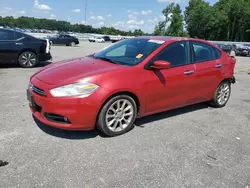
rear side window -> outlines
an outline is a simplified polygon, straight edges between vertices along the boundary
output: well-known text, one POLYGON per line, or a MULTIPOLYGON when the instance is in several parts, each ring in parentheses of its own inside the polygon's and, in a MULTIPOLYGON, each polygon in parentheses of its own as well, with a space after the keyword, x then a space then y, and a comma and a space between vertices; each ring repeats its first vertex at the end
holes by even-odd
POLYGON ((198 42, 192 42, 192 45, 194 53, 194 60, 196 63, 199 62, 214 60, 220 58, 221 54, 219 50, 210 45, 204 43, 198 42))
POLYGON ((14 32, 12 31, 0 30, 0 40, 14 40, 14 32))

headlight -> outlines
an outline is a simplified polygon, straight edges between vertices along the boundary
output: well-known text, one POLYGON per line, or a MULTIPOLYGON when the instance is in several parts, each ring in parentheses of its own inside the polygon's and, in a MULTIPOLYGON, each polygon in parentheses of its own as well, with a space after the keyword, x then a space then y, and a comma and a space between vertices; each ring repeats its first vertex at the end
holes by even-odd
POLYGON ((50 90, 51 95, 54 97, 60 97, 77 96, 81 96, 86 97, 93 93, 99 86, 95 84, 91 83, 83 83, 79 82, 81 83, 77 83, 63 86, 56 88, 50 90))

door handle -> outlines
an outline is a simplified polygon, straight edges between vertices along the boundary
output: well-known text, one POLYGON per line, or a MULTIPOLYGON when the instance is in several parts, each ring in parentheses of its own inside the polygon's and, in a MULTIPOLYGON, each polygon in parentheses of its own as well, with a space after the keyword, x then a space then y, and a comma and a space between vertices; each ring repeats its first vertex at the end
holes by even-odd
POLYGON ((222 64, 216 64, 215 67, 217 68, 221 68, 222 66, 222 64))
POLYGON ((185 70, 184 75, 189 75, 193 74, 194 71, 192 70, 188 70, 190 71, 186 71, 185 70))
POLYGON ((17 45, 22 45, 24 43, 14 43, 17 45))

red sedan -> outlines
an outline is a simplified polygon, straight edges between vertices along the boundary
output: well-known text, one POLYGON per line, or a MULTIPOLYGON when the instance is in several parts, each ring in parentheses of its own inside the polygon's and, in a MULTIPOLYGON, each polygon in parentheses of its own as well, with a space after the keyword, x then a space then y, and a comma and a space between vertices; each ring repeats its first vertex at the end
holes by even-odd
POLYGON ((126 39, 112 45, 92 55, 85 57, 66 60, 48 65, 41 69, 30 78, 29 88, 27 90, 27 96, 30 103, 30 108, 33 114, 37 119, 46 124, 58 128, 70 130, 91 130, 96 127, 105 134, 109 136, 116 136, 127 132, 132 126, 136 118, 197 103, 208 102, 215 107, 222 107, 226 105, 229 99, 231 91, 231 84, 235 83, 234 70, 236 59, 230 56, 212 44, 205 41, 191 38, 161 37, 137 37, 130 39, 126 39))

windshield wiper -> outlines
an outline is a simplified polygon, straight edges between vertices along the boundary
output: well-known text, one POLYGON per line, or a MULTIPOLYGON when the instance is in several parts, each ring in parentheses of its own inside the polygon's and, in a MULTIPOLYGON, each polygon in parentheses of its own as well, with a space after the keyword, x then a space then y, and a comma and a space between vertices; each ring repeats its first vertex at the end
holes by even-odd
POLYGON ((110 62, 116 64, 120 64, 115 61, 111 59, 104 57, 95 57, 93 58, 99 59, 110 62))

